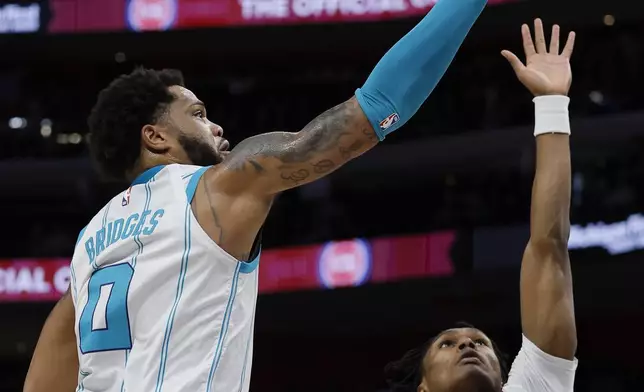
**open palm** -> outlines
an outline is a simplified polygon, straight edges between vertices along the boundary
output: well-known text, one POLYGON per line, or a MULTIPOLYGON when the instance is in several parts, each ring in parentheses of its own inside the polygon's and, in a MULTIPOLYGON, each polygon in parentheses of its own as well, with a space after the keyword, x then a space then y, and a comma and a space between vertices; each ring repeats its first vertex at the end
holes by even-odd
POLYGON ((535 96, 550 95, 567 95, 572 81, 572 74, 570 64, 570 58, 574 49, 575 33, 571 32, 564 48, 560 54, 560 29, 558 25, 554 25, 552 29, 552 35, 549 49, 547 48, 542 21, 537 18, 534 23, 536 46, 533 41, 530 29, 525 23, 522 27, 522 33, 524 50, 526 57, 525 66, 514 53, 506 50, 502 51, 502 55, 509 61, 519 79, 535 96))

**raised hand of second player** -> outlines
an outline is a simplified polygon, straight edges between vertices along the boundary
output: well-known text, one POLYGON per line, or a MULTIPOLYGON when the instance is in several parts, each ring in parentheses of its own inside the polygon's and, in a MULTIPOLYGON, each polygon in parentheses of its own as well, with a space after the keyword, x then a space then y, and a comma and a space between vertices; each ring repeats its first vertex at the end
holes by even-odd
POLYGON ((534 23, 536 45, 533 40, 530 29, 527 24, 522 25, 523 46, 526 57, 526 65, 515 54, 507 50, 503 50, 501 54, 507 59, 514 70, 518 78, 534 96, 553 95, 567 95, 572 81, 572 74, 570 64, 570 59, 573 52, 575 40, 575 32, 570 32, 563 50, 560 54, 560 28, 557 24, 553 26, 549 49, 547 45, 542 20, 536 19, 534 23))

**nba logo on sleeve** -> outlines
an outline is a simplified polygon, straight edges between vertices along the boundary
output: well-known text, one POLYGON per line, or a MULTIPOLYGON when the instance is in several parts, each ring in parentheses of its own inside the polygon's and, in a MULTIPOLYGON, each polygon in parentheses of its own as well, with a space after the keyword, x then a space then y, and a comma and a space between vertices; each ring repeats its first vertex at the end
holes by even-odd
POLYGON ((122 206, 126 206, 128 205, 130 201, 131 191, 132 188, 130 186, 124 194, 122 200, 122 206))
POLYGON ((177 15, 177 0, 129 0, 127 7, 126 14, 127 22, 131 30, 138 31, 160 31, 169 29, 175 24, 177 15))
POLYGON ((381 121, 379 125, 382 130, 385 130, 389 128, 398 122, 400 118, 398 114, 397 113, 393 113, 387 117, 383 120, 381 121))
POLYGON ((318 264, 318 271, 320 280, 323 285, 328 288, 354 286, 358 286, 362 284, 368 279, 371 268, 371 254, 369 245, 366 241, 359 239, 353 240, 327 243, 323 248, 320 254, 318 264))

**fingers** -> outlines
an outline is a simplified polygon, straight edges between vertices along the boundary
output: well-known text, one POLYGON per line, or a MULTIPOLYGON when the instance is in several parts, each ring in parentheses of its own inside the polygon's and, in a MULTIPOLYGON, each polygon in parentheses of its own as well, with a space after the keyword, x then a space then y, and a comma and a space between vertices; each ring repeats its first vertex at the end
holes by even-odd
MULTIPOLYGON (((534 22, 534 36, 535 41, 533 43, 532 35, 530 29, 526 24, 522 25, 522 33, 524 50, 527 57, 528 57, 537 53, 542 54, 549 54, 559 55, 560 45, 560 26, 553 24, 551 40, 548 50, 544 31, 542 19, 537 18, 534 22)), ((565 47, 561 55, 570 58, 573 52, 576 36, 574 32, 571 32, 568 37, 565 47)))
POLYGON ((550 46, 549 53, 552 54, 558 55, 559 53, 560 39, 560 28, 559 26, 555 24, 552 28, 552 32, 550 46))
POLYGON ((537 18, 534 22, 535 35, 536 45, 536 49, 537 53, 547 53, 546 41, 542 23, 541 19, 537 18))
POLYGON ((501 53, 508 61, 512 67, 515 72, 515 73, 519 73, 525 66, 517 56, 513 53, 509 51, 505 50, 504 49, 501 53))
POLYGON ((523 24, 522 27, 522 34, 524 50, 526 57, 529 57, 535 54, 536 54, 536 52, 531 33, 530 29, 527 24, 523 24))
POLYGON ((570 32, 565 46, 562 53, 563 56, 569 59, 571 58, 574 48, 576 35, 575 32, 570 32))

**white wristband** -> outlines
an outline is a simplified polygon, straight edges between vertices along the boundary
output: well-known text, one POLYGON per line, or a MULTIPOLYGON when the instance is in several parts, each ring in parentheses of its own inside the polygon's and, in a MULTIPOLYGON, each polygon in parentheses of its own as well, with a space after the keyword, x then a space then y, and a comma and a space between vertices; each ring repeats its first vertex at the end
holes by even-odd
POLYGON ((535 107, 535 122, 534 137, 547 133, 558 133, 571 135, 568 107, 570 100, 567 96, 556 95, 537 96, 533 100, 535 107))

